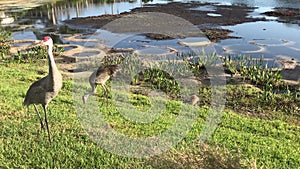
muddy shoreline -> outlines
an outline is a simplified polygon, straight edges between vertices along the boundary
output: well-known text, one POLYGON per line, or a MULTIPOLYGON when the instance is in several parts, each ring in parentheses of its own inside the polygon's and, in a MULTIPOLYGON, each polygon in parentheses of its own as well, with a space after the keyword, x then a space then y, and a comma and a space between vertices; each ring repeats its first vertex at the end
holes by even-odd
MULTIPOLYGON (((115 20, 128 16, 135 14, 139 14, 149 12, 153 12, 160 13, 169 14, 173 16, 181 18, 194 25, 204 33, 211 41, 215 42, 219 40, 230 38, 239 38, 237 37, 232 37, 227 35, 232 32, 221 28, 221 26, 234 25, 242 23, 249 22, 262 21, 267 19, 263 18, 255 18, 247 17, 249 13, 256 9, 252 7, 240 6, 234 6, 219 5, 211 3, 188 3, 174 2, 166 4, 157 4, 147 5, 143 7, 135 8, 130 11, 115 15, 102 15, 98 16, 86 17, 74 18, 70 20, 65 20, 64 23, 73 28, 98 29, 104 29, 107 24, 115 20)), ((150 38, 161 40, 161 34, 158 38, 152 35, 150 38)), ((116 33, 125 33, 121 30, 115 31, 113 30, 109 30, 116 33)), ((183 38, 189 36, 189 35, 180 37, 183 38)), ((134 29, 134 25, 132 25, 132 29, 134 29)))
MULTIPOLYGON (((147 12, 153 12, 169 14, 183 19, 198 27, 212 42, 216 42, 220 40, 231 38, 240 38, 238 37, 229 36, 232 31, 221 28, 223 26, 227 26, 239 24, 248 22, 263 21, 267 21, 266 17, 273 16, 277 17, 278 22, 292 23, 300 25, 300 9, 282 8, 275 8, 274 10, 261 13, 261 17, 250 17, 249 14, 257 8, 238 5, 221 5, 213 3, 198 3, 194 2, 190 3, 174 2, 164 4, 149 4, 142 7, 135 8, 128 12, 124 12, 119 14, 113 15, 108 14, 104 15, 97 16, 85 17, 74 18, 69 20, 65 20, 64 23, 70 27, 74 28, 95 29, 106 29, 105 26, 109 23, 123 17, 128 16, 135 14, 139 14, 147 12)), ((166 39, 169 37, 162 37, 161 35, 153 36, 153 34, 149 38, 160 40, 166 39)), ((123 33, 127 31, 125 31, 119 30, 114 33, 123 33)), ((184 38, 191 35, 187 35, 180 38, 184 38)), ((133 29, 135 25, 133 23, 132 27, 133 29)), ((114 29, 109 31, 114 32, 114 29)))

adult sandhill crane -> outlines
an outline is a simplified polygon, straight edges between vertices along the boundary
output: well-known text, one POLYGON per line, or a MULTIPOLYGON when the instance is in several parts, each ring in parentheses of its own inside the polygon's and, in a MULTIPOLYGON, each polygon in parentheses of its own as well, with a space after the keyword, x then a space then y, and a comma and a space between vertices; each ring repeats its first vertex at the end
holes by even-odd
POLYGON ((48 46, 48 58, 49 70, 48 75, 43 78, 36 81, 31 85, 26 94, 23 105, 28 107, 29 105, 33 104, 40 120, 41 128, 45 130, 44 124, 42 120, 41 116, 36 106, 36 104, 41 104, 43 108, 45 117, 46 128, 47 128, 49 142, 51 143, 50 131, 49 130, 47 115, 47 107, 51 100, 55 98, 58 94, 61 89, 62 85, 62 77, 55 63, 52 51, 53 47, 53 42, 51 38, 52 37, 47 36, 43 38, 42 44, 48 46))
POLYGON ((108 95, 108 89, 107 89, 105 84, 108 79, 115 73, 116 73, 119 68, 118 65, 101 65, 98 69, 91 74, 89 78, 89 82, 91 87, 91 91, 85 94, 84 95, 82 98, 83 99, 83 103, 86 103, 89 96, 92 95, 96 94, 96 89, 97 85, 101 85, 104 91, 106 98, 108 95))

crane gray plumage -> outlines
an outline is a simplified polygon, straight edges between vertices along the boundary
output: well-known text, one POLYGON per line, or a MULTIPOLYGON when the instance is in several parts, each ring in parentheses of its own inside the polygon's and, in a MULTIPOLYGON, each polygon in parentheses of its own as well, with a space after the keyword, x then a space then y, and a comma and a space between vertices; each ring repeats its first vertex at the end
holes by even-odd
POLYGON ((85 96, 81 97, 83 98, 83 103, 86 103, 87 100, 90 95, 94 95, 96 93, 96 89, 97 85, 101 85, 103 89, 106 96, 108 95, 108 90, 105 84, 108 79, 115 73, 119 70, 119 69, 118 65, 101 65, 98 69, 91 74, 89 78, 89 82, 91 87, 91 91, 83 95, 85 96))
POLYGON ((23 105, 26 106, 33 104, 37 113, 38 114, 42 129, 45 129, 44 126, 41 116, 36 106, 37 104, 41 104, 43 108, 45 116, 45 121, 47 129, 48 134, 48 138, 51 144, 51 141, 50 133, 49 129, 47 115, 47 107, 51 100, 55 98, 58 94, 61 89, 62 85, 62 76, 59 71, 55 63, 52 51, 53 47, 53 43, 52 39, 48 36, 47 36, 43 38, 43 40, 42 44, 48 46, 48 58, 49 70, 48 75, 43 78, 36 81, 31 85, 26 94, 23 105))

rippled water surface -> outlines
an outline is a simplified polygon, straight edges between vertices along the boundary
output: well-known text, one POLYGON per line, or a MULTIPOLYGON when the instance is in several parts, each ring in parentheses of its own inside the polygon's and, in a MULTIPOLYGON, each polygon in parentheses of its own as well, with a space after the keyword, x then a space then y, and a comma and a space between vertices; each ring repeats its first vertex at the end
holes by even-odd
POLYGON ((255 56, 263 56, 268 58, 281 57, 291 57, 300 60, 300 30, 298 25, 292 24, 280 23, 273 21, 267 22, 260 22, 246 23, 233 26, 228 26, 224 28, 234 31, 233 36, 242 37, 239 39, 232 39, 222 40, 217 46, 219 53, 226 54, 243 54, 255 56))
MULTIPOLYGON (((249 13, 249 17, 265 17, 267 21, 244 23, 233 26, 222 27, 233 31, 232 35, 241 38, 237 39, 228 39, 220 41, 213 46, 218 53, 222 55, 237 55, 242 54, 254 56, 263 56, 268 58, 285 57, 290 57, 300 61, 300 28, 298 24, 283 23, 277 22, 275 17, 267 17, 260 14, 263 12, 271 10, 275 7, 287 7, 300 8, 300 0, 208 0, 200 0, 197 2, 210 2, 228 5, 236 4, 257 7, 254 11, 249 13)), ((30 23, 34 26, 14 31, 12 39, 37 39, 36 30, 41 30, 56 25, 60 25, 66 19, 81 17, 96 16, 106 14, 118 14, 122 12, 129 11, 134 8, 139 7, 143 7, 146 3, 140 0, 134 1, 114 1, 114 3, 107 3, 103 1, 93 1, 89 0, 76 2, 72 1, 30 1, 31 3, 16 0, 14 1, 4 1, 0 6, 0 14, 1 22, 8 22, 2 26, 13 25, 22 25, 30 23)), ((169 49, 165 46, 179 50, 186 50, 186 47, 178 44, 178 40, 166 40, 162 41, 152 40, 140 35, 132 35, 119 43, 117 47, 130 47, 134 48, 142 53, 151 53, 155 54, 164 53, 168 53, 169 49)), ((198 10, 207 11, 213 17, 222 17, 215 13, 215 7, 211 5, 200 7, 189 10, 198 10)), ((92 46, 95 44, 76 41, 68 41, 67 43, 92 46)), ((106 43, 110 47, 109 41, 121 35, 112 35, 107 34, 106 43)), ((163 3, 168 3, 168 1, 158 0, 147 2, 148 4, 163 3)), ((84 40, 89 37, 83 37, 84 40)))

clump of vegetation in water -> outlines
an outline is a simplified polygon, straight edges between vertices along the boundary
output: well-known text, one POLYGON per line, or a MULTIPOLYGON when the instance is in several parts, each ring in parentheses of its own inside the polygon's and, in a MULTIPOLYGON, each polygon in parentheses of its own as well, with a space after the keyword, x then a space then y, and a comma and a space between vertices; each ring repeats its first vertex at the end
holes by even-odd
POLYGON ((277 68, 273 66, 268 66, 267 62, 263 58, 255 59, 251 57, 242 56, 234 57, 235 58, 229 57, 224 58, 224 65, 226 70, 233 74, 239 74, 242 78, 245 84, 245 82, 254 86, 242 84, 227 85, 227 106, 237 111, 242 112, 248 112, 256 114, 255 116, 264 116, 269 118, 272 116, 279 116, 284 115, 280 118, 290 118, 285 115, 291 115, 299 118, 300 102, 300 88, 296 86, 292 86, 284 83, 281 73, 281 69, 277 68), (275 111, 277 115, 274 115, 275 111))
POLYGON ((242 56, 238 56, 240 57, 237 57, 233 60, 228 57, 225 58, 225 64, 229 69, 235 73, 239 73, 244 79, 248 79, 249 80, 256 85, 263 87, 264 89, 268 89, 268 86, 279 86, 283 83, 280 69, 277 69, 273 66, 269 66, 267 62, 265 62, 263 58, 255 59, 251 57, 242 56))
POLYGON ((263 58, 255 59, 251 57, 241 56, 235 57, 233 58, 229 56, 230 57, 225 57, 224 62, 225 68, 229 70, 231 74, 240 74, 244 80, 250 80, 251 83, 261 88, 264 92, 264 96, 265 100, 268 100, 272 98, 272 94, 273 92, 276 88, 280 88, 283 84, 283 82, 280 69, 277 69, 273 66, 269 67, 267 62, 265 62, 263 58))

